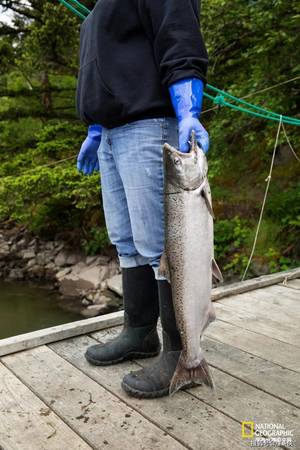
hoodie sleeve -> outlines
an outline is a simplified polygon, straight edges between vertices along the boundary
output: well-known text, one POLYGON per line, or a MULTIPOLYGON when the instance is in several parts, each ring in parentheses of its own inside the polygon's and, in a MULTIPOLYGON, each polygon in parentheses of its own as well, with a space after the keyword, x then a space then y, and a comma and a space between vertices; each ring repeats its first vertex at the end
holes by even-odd
POLYGON ((199 78, 206 82, 206 75, 208 63, 208 56, 200 29, 199 19, 200 11, 200 4, 199 0, 137 0, 139 14, 146 33, 153 46, 154 55, 161 74, 162 84, 168 87, 178 81, 185 78, 199 78))

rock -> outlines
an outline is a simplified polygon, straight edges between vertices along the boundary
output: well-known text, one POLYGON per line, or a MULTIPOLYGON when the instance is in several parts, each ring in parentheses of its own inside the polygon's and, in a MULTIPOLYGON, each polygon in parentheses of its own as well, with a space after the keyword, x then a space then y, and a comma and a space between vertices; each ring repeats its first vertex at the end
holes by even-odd
POLYGON ((87 306, 91 305, 91 303, 87 298, 83 298, 81 302, 83 306, 87 306))
POLYGON ((83 255, 78 253, 72 253, 68 255, 66 261, 68 266, 69 265, 74 265, 79 262, 82 261, 83 257, 83 255))
POLYGON ((30 270, 30 275, 34 277, 34 278, 43 279, 45 276, 45 272, 44 268, 38 265, 34 265, 30 270))
POLYGON ((100 255, 99 257, 98 255, 95 261, 95 265, 105 265, 105 266, 109 264, 111 258, 107 256, 103 255, 100 255))
POLYGON ((101 291, 103 291, 107 289, 107 280, 106 280, 102 282, 100 286, 101 291))
POLYGON ((35 254, 34 250, 25 250, 21 252, 21 257, 26 260, 29 260, 35 258, 35 254))
POLYGON ((74 274, 77 274, 89 268, 86 264, 85 262, 80 262, 76 264, 71 268, 71 269, 74 274))
POLYGON ((111 298, 107 296, 102 294, 99 292, 98 291, 94 297, 94 302, 92 302, 96 305, 106 305, 106 306, 111 302, 111 298))
POLYGON ((119 262, 118 260, 111 260, 108 265, 109 275, 108 277, 110 278, 120 273, 120 269, 119 262))
POLYGON ((65 252, 67 251, 61 250, 56 256, 54 261, 56 266, 57 266, 61 267, 74 265, 83 259, 83 255, 82 255, 78 253, 74 254, 65 252))
POLYGON ((114 292, 120 296, 123 296, 122 280, 122 276, 120 275, 116 275, 107 280, 107 288, 114 292))
POLYGON ((106 307, 105 305, 89 305, 85 310, 81 311, 81 314, 86 317, 94 317, 99 315, 105 311, 106 307))
POLYGON ((8 277, 11 280, 22 280, 24 277, 24 271, 21 269, 13 269, 9 272, 8 277))
POLYGON ((59 280, 61 279, 71 272, 72 269, 68 267, 68 268, 63 269, 56 273, 56 279, 59 280))
POLYGON ((36 263, 35 258, 33 259, 28 260, 27 264, 26 265, 27 269, 31 269, 36 263))
POLYGON ((54 260, 55 265, 59 267, 63 267, 67 265, 67 261, 68 257, 67 253, 64 251, 60 251, 57 255, 54 260))
POLYGON ((44 252, 39 252, 36 256, 37 264, 41 265, 45 265, 50 263, 53 262, 54 257, 53 256, 52 252, 48 251, 42 251, 44 252))
POLYGON ((54 242, 54 247, 53 254, 57 255, 59 252, 63 250, 64 246, 64 244, 60 242, 56 242, 55 244, 54 242))
POLYGON ((92 292, 88 294, 87 293, 86 298, 89 302, 90 300, 90 303, 94 303, 94 301, 95 293, 92 292))
POLYGON ((27 244, 26 245, 26 240, 25 238, 21 238, 17 243, 18 250, 19 249, 23 249, 27 244))
POLYGON ((51 252, 53 252, 53 251, 55 248, 55 242, 54 242, 48 241, 50 242, 46 242, 45 247, 45 249, 51 252))
POLYGON ((10 251, 10 247, 6 242, 2 242, 0 245, 0 258, 3 259, 7 257, 8 255, 9 257, 10 251))
POLYGON ((86 265, 90 265, 94 263, 95 261, 96 263, 97 257, 98 256, 88 256, 86 259, 86 265))
POLYGON ((103 280, 107 275, 108 269, 102 266, 98 267, 99 266, 91 267, 88 266, 79 272, 75 271, 76 272, 72 271, 60 279, 60 291, 63 295, 70 296, 79 296, 82 290, 97 290, 103 280))

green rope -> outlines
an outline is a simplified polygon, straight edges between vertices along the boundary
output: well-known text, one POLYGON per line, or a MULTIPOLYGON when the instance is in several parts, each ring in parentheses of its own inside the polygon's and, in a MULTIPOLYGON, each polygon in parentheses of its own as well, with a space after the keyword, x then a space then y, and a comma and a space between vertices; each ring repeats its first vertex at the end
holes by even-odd
POLYGON ((82 13, 75 8, 66 1, 64 0, 57 0, 72 12, 79 17, 84 20, 86 17, 86 15, 82 13))
POLYGON ((81 8, 81 11, 87 15, 91 12, 88 8, 77 0, 68 0, 74 3, 79 9, 80 10, 81 8))
MULTIPOLYGON (((213 86, 209 84, 207 84, 207 88, 217 93, 234 101, 238 103, 249 107, 252 109, 262 112, 262 113, 276 117, 277 117, 279 120, 281 116, 284 119, 298 123, 299 120, 288 116, 282 115, 279 114, 266 109, 252 104, 236 97, 213 86)), ((218 98, 218 96, 214 98, 218 98)))
MULTIPOLYGON (((240 112, 246 113, 246 114, 265 119, 273 121, 279 122, 281 116, 281 122, 292 125, 298 125, 298 120, 285 116, 275 115, 271 115, 259 113, 250 110, 233 104, 226 101, 223 94, 219 94, 215 97, 212 96, 204 92, 204 96, 208 98, 215 104, 220 107, 225 106, 240 112)), ((262 108, 257 108, 259 109, 264 111, 264 109, 262 108)), ((249 104, 251 107, 256 105, 249 104)))
MULTIPOLYGON (((224 106, 243 113, 268 120, 284 123, 297 126, 300 126, 300 119, 279 114, 256 105, 254 105, 244 100, 238 98, 207 83, 206 88, 216 93, 218 95, 213 96, 204 91, 204 96, 220 107, 224 106), (232 100, 239 105, 236 105, 232 103, 227 101, 226 98, 232 100)), ((81 12, 71 5, 65 0, 57 0, 78 16, 84 20, 90 12, 90 10, 77 0, 68 0, 75 4, 83 12, 81 12)))

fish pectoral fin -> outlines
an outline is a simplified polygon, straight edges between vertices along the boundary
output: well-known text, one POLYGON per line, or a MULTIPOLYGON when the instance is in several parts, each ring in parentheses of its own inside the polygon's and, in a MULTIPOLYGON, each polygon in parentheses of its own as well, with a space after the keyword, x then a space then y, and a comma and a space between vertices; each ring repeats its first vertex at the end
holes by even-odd
POLYGON ((208 365, 205 359, 203 357, 202 359, 197 367, 189 369, 183 365, 180 357, 174 374, 171 381, 169 389, 169 395, 173 395, 179 390, 186 386, 197 384, 204 384, 208 386, 212 389, 214 389, 215 385, 208 365))
POLYGON ((170 284, 171 282, 170 272, 168 260, 166 252, 163 252, 163 253, 160 259, 160 264, 158 272, 159 276, 164 277, 170 284))
POLYGON ((215 218, 215 217, 212 205, 210 196, 208 192, 208 188, 206 184, 202 189, 201 194, 205 201, 205 203, 210 214, 213 218, 214 220, 215 218))
POLYGON ((213 257, 212 264, 212 277, 214 282, 216 283, 220 283, 224 281, 222 273, 216 262, 214 258, 213 257))

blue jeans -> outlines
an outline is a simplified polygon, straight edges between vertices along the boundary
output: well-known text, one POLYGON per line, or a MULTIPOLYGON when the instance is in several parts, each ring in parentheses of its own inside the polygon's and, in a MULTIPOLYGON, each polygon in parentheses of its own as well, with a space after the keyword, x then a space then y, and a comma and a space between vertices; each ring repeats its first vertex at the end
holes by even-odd
POLYGON ((163 168, 163 144, 166 142, 178 148, 178 121, 174 118, 159 118, 136 121, 113 129, 103 129, 101 144, 98 151, 101 175, 102 198, 107 229, 110 240, 117 247, 121 268, 130 268, 148 264, 152 266, 156 273, 164 246, 163 168))

